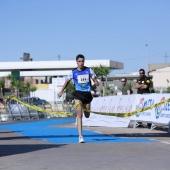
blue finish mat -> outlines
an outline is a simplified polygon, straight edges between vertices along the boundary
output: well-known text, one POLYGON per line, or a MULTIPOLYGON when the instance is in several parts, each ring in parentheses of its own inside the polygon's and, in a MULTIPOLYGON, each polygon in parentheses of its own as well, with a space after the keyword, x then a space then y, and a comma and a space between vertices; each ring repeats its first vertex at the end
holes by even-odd
MULTIPOLYGON (((77 127, 73 128, 65 128, 54 126, 58 124, 73 123, 75 122, 75 118, 68 118, 70 119, 61 118, 59 119, 51 120, 44 120, 33 122, 26 122, 2 125, 0 125, 0 130, 7 130, 12 131, 16 133, 21 134, 27 137, 40 140, 44 140, 54 144, 69 144, 78 143, 78 134, 77 127)), ((155 142, 155 141, 143 138, 127 138, 119 137, 112 135, 111 136, 85 130, 83 130, 83 134, 85 142, 88 143, 96 143, 100 142, 101 143, 122 142, 155 142)))

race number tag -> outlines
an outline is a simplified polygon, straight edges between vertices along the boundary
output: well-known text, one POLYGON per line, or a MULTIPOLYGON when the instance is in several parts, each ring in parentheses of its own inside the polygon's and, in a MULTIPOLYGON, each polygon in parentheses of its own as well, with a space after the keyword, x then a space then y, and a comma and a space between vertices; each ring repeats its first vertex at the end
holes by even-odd
POLYGON ((78 83, 80 84, 84 84, 88 82, 89 82, 89 75, 88 74, 84 75, 78 75, 77 79, 78 77, 78 83))

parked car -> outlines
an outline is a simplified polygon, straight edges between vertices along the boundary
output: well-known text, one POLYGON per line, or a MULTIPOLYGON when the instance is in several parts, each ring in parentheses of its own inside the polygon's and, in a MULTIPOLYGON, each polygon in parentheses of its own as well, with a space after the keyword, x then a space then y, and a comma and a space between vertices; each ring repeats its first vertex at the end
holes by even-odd
POLYGON ((27 98, 29 97, 25 97, 21 98, 21 100, 34 105, 43 105, 48 104, 50 103, 46 101, 46 100, 38 98, 39 97, 35 97, 27 98))

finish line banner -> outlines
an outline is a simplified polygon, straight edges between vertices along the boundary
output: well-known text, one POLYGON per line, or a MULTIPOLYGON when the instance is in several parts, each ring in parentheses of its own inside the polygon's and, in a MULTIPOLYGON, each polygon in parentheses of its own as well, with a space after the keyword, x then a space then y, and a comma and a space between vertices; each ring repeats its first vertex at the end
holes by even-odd
MULTIPOLYGON (((125 113, 130 112, 136 110, 136 106, 134 104, 136 100, 137 96, 135 95, 123 95, 121 96, 117 96, 99 97, 93 98, 93 100, 91 104, 91 110, 97 112, 116 113, 125 113)), ((129 124, 131 119, 130 118, 130 117, 123 118, 114 116, 108 116, 91 113, 90 116, 90 118, 87 118, 83 117, 83 125, 88 126, 96 126, 115 127, 128 127, 129 124)))
MULTIPOLYGON (((152 93, 154 94, 144 94, 142 95, 138 94, 130 95, 114 96, 102 97, 94 98, 91 104, 91 110, 95 112, 116 113, 125 113, 134 111, 146 108, 152 106, 165 100, 170 98, 170 94, 156 94, 152 93)), ((112 116, 99 115, 94 113, 91 113, 90 118, 86 119, 88 118, 83 117, 83 125, 88 126, 96 126, 117 127, 128 127, 130 120, 148 121, 151 122, 158 123, 169 124, 170 120, 170 103, 166 101, 162 104, 151 109, 139 113, 133 116, 125 118, 118 117, 112 116)))

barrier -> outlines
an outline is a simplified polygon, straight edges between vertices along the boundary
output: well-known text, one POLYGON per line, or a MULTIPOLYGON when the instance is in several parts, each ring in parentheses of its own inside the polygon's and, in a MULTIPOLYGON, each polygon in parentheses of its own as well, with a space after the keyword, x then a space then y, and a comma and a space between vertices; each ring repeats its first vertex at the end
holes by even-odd
MULTIPOLYGON (((83 117, 83 125, 90 126, 100 126, 121 127, 128 127, 129 124, 132 120, 136 122, 138 121, 142 122, 146 122, 159 123, 169 125, 170 119, 170 94, 148 94, 142 95, 137 94, 133 95, 113 96, 94 98, 91 104, 91 114, 90 118, 86 119, 88 118, 83 117)), ((72 116, 73 114, 74 113, 60 112, 55 112, 47 110, 27 103, 19 100, 16 96, 10 96, 6 99, 11 98, 28 107, 41 112, 46 112, 52 114, 56 114, 62 116, 72 116)))
POLYGON ((84 118, 83 116, 83 125, 92 126, 99 126, 120 127, 128 127, 129 123, 133 120, 134 121, 158 123, 169 125, 170 119, 170 94, 147 94, 143 95, 137 94, 132 95, 114 96, 104 97, 94 98, 92 102, 91 109, 92 110, 91 115, 89 119, 84 118))
POLYGON ((16 101, 21 104, 22 104, 30 109, 36 110, 36 111, 48 113, 53 114, 55 114, 61 117, 73 116, 71 115, 74 115, 70 112, 58 112, 52 111, 48 109, 47 110, 41 107, 39 107, 35 105, 30 104, 26 102, 19 100, 16 96, 12 95, 10 96, 7 97, 7 98, 6 97, 4 101, 7 102, 8 100, 8 99, 12 99, 16 101))

